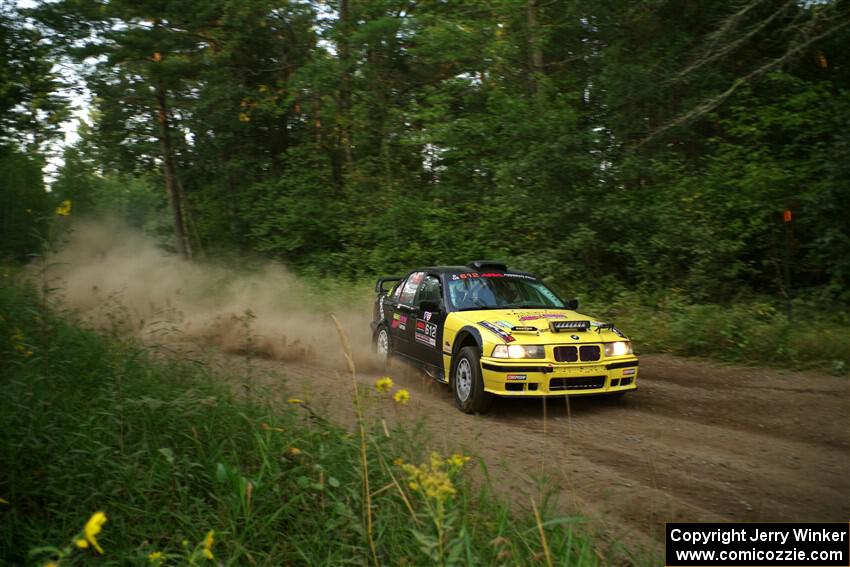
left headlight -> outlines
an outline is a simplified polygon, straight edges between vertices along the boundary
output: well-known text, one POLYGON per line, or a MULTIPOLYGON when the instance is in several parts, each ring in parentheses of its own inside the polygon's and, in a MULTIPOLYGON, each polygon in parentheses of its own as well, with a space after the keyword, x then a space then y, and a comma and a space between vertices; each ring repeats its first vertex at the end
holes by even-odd
POLYGON ((605 357, 610 357, 627 355, 633 353, 632 345, 630 341, 616 341, 618 342, 604 343, 604 349, 605 357))
POLYGON ((534 358, 538 359, 545 358, 545 350, 543 346, 539 345, 506 345, 500 344, 495 347, 491 357, 498 358, 518 359, 525 358, 534 358))

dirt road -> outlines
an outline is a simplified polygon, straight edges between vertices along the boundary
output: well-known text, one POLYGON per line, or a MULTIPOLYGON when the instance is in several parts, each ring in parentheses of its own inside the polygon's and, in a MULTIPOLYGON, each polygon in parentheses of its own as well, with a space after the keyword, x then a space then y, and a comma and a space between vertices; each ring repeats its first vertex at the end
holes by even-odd
MULTIPOLYGON (((558 493, 561 511, 589 516, 596 529, 630 539, 629 548, 657 552, 666 521, 847 521, 850 516, 850 384, 844 377, 725 366, 661 355, 641 357, 639 390, 621 399, 581 398, 550 400, 545 406, 542 400, 498 400, 489 415, 465 415, 454 408, 448 389, 399 362, 389 372, 399 386, 410 389, 412 401, 405 411, 407 418, 422 417, 433 433, 433 449, 446 451, 461 448, 484 459, 498 488, 522 506, 539 493, 540 481, 558 493)), ((343 423, 351 420, 350 379, 332 368, 298 362, 259 361, 267 380, 287 379, 289 391, 312 400, 312 404, 343 423)), ((359 380, 371 384, 380 374, 361 371, 359 380)))

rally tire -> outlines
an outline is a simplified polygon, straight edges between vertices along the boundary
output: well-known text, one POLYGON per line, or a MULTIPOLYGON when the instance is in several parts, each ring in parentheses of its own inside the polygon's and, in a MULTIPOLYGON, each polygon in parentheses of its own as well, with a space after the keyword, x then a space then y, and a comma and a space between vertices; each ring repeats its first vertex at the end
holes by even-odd
POLYGON ((494 396, 484 390, 484 386, 480 361, 480 357, 477 347, 468 346, 462 348, 454 358, 453 362, 451 386, 455 403, 460 410, 466 413, 486 413, 490 408, 494 396))
POLYGON ((386 326, 381 325, 376 332, 374 345, 375 351, 379 359, 385 366, 388 365, 392 355, 392 339, 386 326))

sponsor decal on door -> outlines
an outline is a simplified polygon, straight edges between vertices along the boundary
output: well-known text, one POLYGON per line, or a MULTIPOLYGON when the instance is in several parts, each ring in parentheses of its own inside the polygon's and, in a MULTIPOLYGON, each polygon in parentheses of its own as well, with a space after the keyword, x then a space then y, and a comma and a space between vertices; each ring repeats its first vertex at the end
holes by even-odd
POLYGON ((437 325, 421 319, 416 321, 415 338, 416 341, 432 347, 436 347, 437 325))

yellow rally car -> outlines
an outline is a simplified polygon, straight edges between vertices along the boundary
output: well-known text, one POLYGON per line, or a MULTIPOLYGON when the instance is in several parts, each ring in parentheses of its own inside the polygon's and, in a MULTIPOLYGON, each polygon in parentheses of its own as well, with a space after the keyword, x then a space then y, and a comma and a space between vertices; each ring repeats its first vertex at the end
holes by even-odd
POLYGON ((377 281, 372 328, 375 351, 384 359, 396 354, 421 367, 438 380, 451 386, 457 406, 466 413, 486 412, 495 396, 524 397, 601 394, 619 394, 636 389, 638 362, 629 339, 615 326, 576 312, 577 300, 564 301, 531 274, 508 269, 503 263, 478 261, 465 266, 449 266, 417 269, 403 277, 383 277, 377 281))

